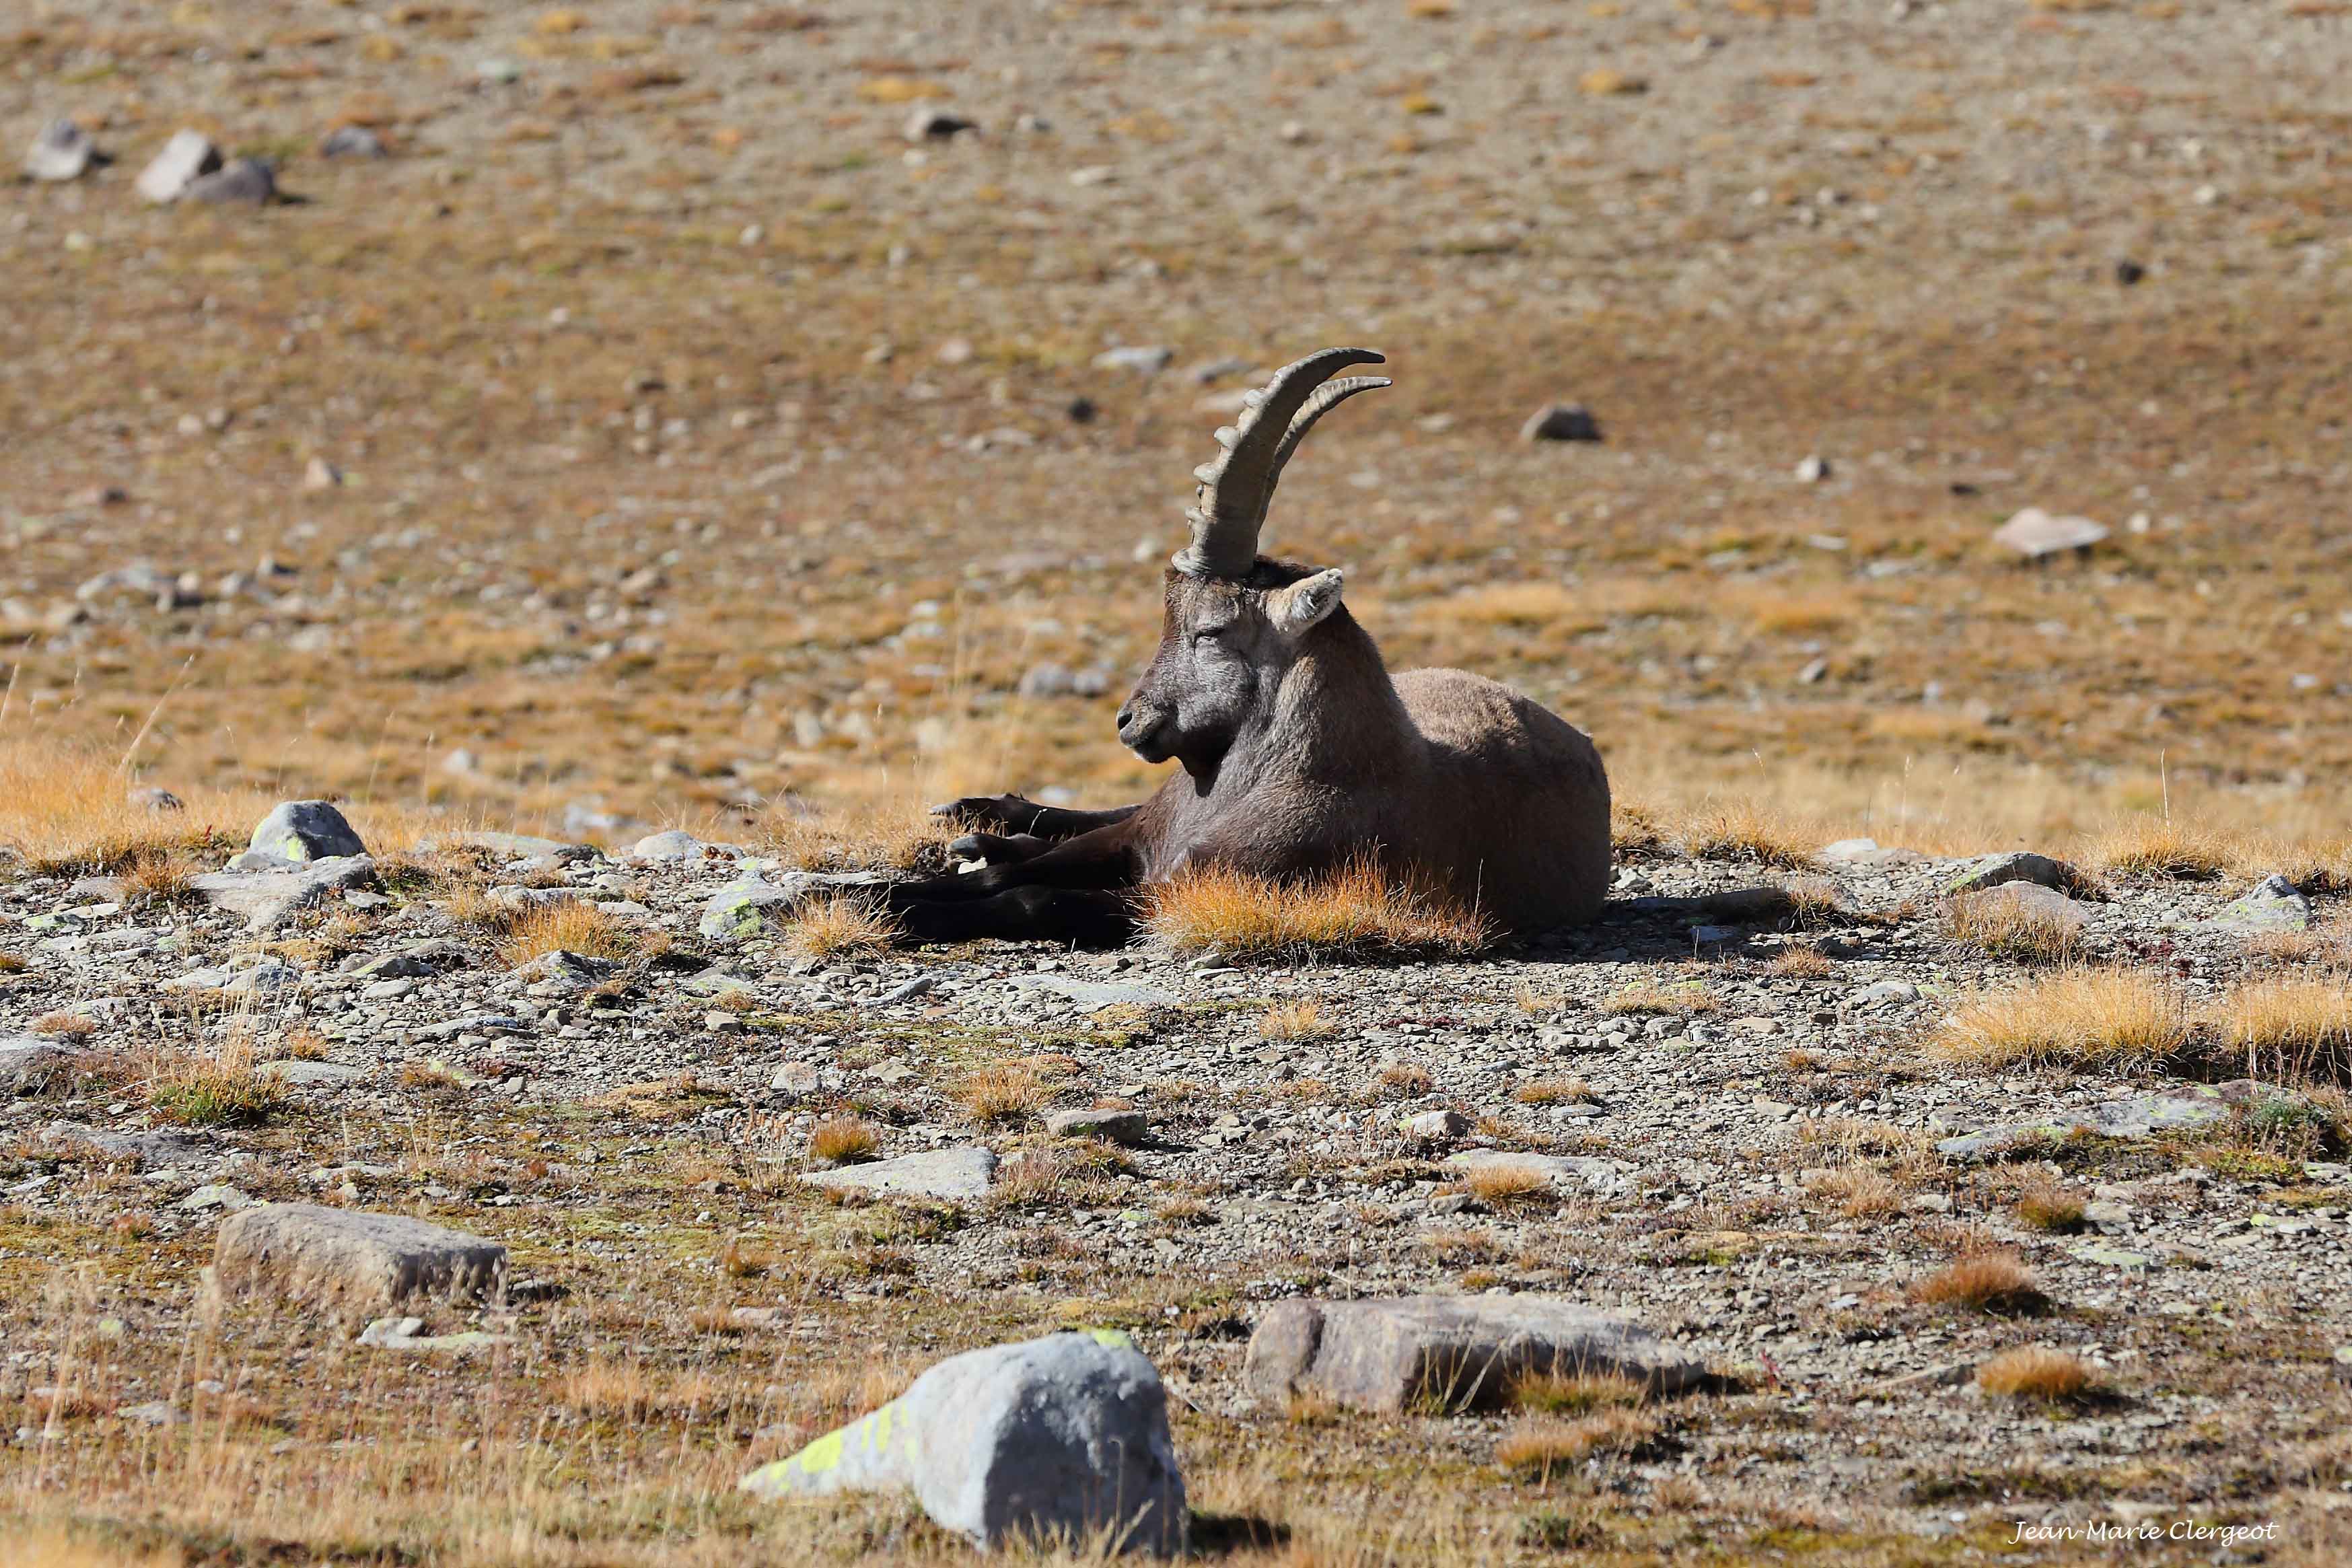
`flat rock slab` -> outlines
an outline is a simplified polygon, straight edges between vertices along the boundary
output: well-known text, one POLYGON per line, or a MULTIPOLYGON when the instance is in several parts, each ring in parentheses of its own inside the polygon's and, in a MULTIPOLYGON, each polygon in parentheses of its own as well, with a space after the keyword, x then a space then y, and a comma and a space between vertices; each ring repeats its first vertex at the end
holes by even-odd
POLYGON ((162 1169, 216 1161, 221 1155, 216 1142, 206 1135, 166 1130, 120 1132, 65 1121, 48 1122, 40 1135, 44 1144, 135 1163, 146 1169, 162 1169))
POLYGON ((473 1330, 447 1335, 423 1335, 424 1319, 413 1316, 379 1318, 371 1321, 357 1338, 357 1343, 373 1348, 428 1353, 460 1354, 488 1349, 512 1342, 510 1338, 473 1330))
MULTIPOLYGON (((447 847, 476 849, 514 859, 531 859, 549 858, 568 861, 594 858, 599 852, 591 845, 514 833, 483 830, 460 833, 445 841, 447 847)), ((444 847, 440 842, 420 846, 421 849, 430 851, 444 847)))
POLYGON ((297 1059, 281 1059, 264 1064, 262 1070, 276 1073, 288 1086, 299 1088, 336 1087, 368 1080, 373 1075, 364 1068, 317 1060, 297 1059))
POLYGON ((1185 1489, 1167 1422, 1165 1389, 1153 1365, 1123 1332, 1095 1331, 1061 1333, 954 1356, 929 1368, 897 1400, 742 1479, 741 1489, 772 1500, 855 1491, 911 1491, 934 1522, 984 1547, 1056 1535, 1082 1543, 1108 1532, 1118 1550, 1172 1554, 1184 1550, 1189 1518, 1185 1489))
POLYGON ((1144 986, 1086 981, 1051 973, 1011 975, 1008 982, 1017 989, 1058 994, 1076 1004, 1083 1010, 1092 1012, 1120 1005, 1152 1007, 1181 1005, 1181 998, 1164 991, 1144 986))
POLYGON ((2163 1132, 2193 1131, 2219 1121, 2228 1112, 2229 1104, 2220 1090, 2198 1086, 2181 1093, 2137 1095, 2034 1120, 2021 1121, 1982 1131, 1942 1139, 1936 1147, 1948 1158, 1973 1161, 1995 1157, 2021 1145, 2082 1136, 2137 1140, 2163 1132))
POLYGON ((1135 1110, 1073 1109, 1053 1111, 1045 1120, 1046 1130, 1055 1137, 1094 1137, 1129 1146, 1143 1144, 1149 1134, 1149 1120, 1146 1112, 1135 1110))
POLYGON ((1983 890, 1953 895, 1952 902, 1957 910, 1982 917, 2011 917, 2073 937, 2080 936, 2092 912, 2089 907, 2053 889, 2031 882, 2004 883, 1983 890))
POLYGON ((197 178, 220 169, 224 159, 215 146, 203 134, 191 129, 177 132, 135 180, 137 193, 152 203, 168 203, 177 200, 197 178))
POLYGON ((503 1281, 508 1259, 504 1246, 469 1234, 407 1216, 299 1204, 268 1204, 239 1211, 222 1223, 214 1267, 225 1289, 263 1290, 358 1311, 387 1308, 413 1296, 442 1297, 488 1292, 503 1281))
POLYGON ((2106 538, 2109 530, 2091 519, 2070 515, 2053 515, 2037 507, 2027 507, 2014 514, 1991 534, 1993 541, 2026 558, 2034 559, 2074 550, 2086 550, 2106 538))
POLYGON ((246 917, 248 932, 270 931, 300 910, 314 906, 337 890, 364 886, 374 881, 374 861, 363 854, 319 859, 296 869, 209 873, 191 879, 191 888, 211 905, 246 917))
POLYGON ((1494 1407, 1507 1403, 1523 1378, 1554 1373, 1624 1376, 1659 1393, 1679 1390, 1703 1382, 1706 1368, 1638 1325, 1555 1297, 1514 1295, 1465 1297, 1418 1296, 1346 1301, 1284 1301, 1268 1308, 1248 1344, 1244 1383, 1261 1404, 1278 1407, 1292 1393, 1313 1391, 1349 1407, 1381 1412, 1494 1407))
POLYGON ((2087 886, 2087 879, 2068 863, 2034 853, 2019 851, 1987 855, 1969 859, 1945 879, 1941 890, 1948 895, 1973 892, 2011 883, 2025 882, 2062 891, 2087 886))
POLYGON ((998 1163, 994 1154, 982 1145, 956 1147, 806 1173, 803 1179, 814 1184, 835 1190, 860 1190, 878 1195, 898 1194, 961 1200, 984 1197, 992 1184, 998 1163))
POLYGON ((1925 863, 1927 857, 1916 850, 1897 847, 1885 847, 1867 837, 1834 841, 1817 851, 1817 858, 1826 864, 1871 868, 1903 867, 1925 863))
POLYGON ((42 1087, 54 1075, 65 1069, 68 1059, 66 1052, 33 1036, 0 1039, 0 1096, 31 1092, 42 1087))
POLYGON ((1476 1149, 1450 1155, 1444 1163, 1468 1175, 1489 1171, 1522 1171, 1538 1177, 1556 1191, 1615 1192, 1626 1184, 1628 1177, 1615 1163, 1603 1158, 1476 1149))

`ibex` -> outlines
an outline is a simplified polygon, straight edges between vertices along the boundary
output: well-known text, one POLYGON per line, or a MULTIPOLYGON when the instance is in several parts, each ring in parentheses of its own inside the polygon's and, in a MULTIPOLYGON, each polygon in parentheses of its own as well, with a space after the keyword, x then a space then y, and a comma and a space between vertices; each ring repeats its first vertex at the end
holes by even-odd
POLYGON ((1590 739, 1541 706, 1496 682, 1455 669, 1415 669, 1391 679, 1374 644, 1341 604, 1342 573, 1259 556, 1259 534, 1280 473, 1315 422, 1350 395, 1391 384, 1379 376, 1331 377, 1347 366, 1384 362, 1374 351, 1331 347, 1283 368, 1216 437, 1223 452, 1200 468, 1191 540, 1165 574, 1163 633, 1157 651, 1117 717, 1119 740, 1147 762, 1181 764, 1148 801, 1099 812, 1046 807, 1015 796, 969 797, 935 809, 978 831, 951 847, 984 868, 892 886, 887 902, 909 937, 919 942, 998 937, 1099 945, 1126 942, 1135 931, 1134 890, 1209 865, 1284 879, 1317 873, 1366 853, 1387 873, 1482 912, 1500 928, 1528 933, 1592 920, 1601 904, 1610 868, 1610 796, 1602 763, 1590 739))

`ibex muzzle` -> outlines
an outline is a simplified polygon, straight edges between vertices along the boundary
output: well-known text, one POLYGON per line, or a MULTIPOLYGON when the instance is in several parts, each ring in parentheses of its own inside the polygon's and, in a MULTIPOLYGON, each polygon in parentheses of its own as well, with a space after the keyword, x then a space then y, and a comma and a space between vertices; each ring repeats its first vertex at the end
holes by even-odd
POLYGON ((1511 930, 1533 931, 1590 921, 1599 910, 1609 876, 1609 789, 1591 741, 1546 710, 1499 684, 1454 669, 1416 670, 1391 678, 1375 646, 1345 607, 1342 573, 1261 557, 1257 543, 1278 477, 1309 428, 1341 400, 1391 384, 1378 377, 1333 378, 1345 367, 1382 361, 1371 350, 1328 349, 1288 366, 1251 395, 1236 424, 1215 433, 1223 453, 1200 469, 1192 539, 1166 573, 1161 643, 1117 717, 1119 740, 1147 762, 1177 761, 1181 770, 1145 803, 1102 812, 1052 809, 1013 796, 972 797, 939 809, 980 830, 959 846, 989 864, 980 872, 894 886, 889 904, 916 941, 1019 936, 1093 943, 1124 941, 1133 931, 1132 889, 1196 867, 1220 865, 1274 877, 1302 876, 1368 852, 1400 877, 1451 895, 1511 930))

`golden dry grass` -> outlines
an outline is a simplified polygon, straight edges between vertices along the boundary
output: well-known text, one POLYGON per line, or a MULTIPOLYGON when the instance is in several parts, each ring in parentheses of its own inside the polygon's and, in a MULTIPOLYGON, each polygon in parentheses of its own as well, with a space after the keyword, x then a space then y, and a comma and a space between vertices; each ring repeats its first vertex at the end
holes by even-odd
POLYGON ((1272 1005, 1261 1017, 1256 1027, 1259 1037, 1269 1040, 1288 1041, 1316 1037, 1329 1032, 1331 1025, 1321 1014, 1318 1005, 1314 998, 1301 998, 1272 1005))
POLYGON ((2054 1233, 2069 1233, 2081 1229, 2084 1221, 2084 1202, 2081 1195, 2046 1174, 2036 1173, 2024 1177, 2011 1206, 2020 1223, 2038 1230, 2054 1233))
POLYGON ((618 962, 626 958, 634 948, 625 927, 616 918, 583 900, 566 898, 534 906, 511 921, 498 949, 500 959, 509 967, 518 968, 556 951, 618 962))
POLYGON ((1486 1205, 1498 1207, 1546 1199, 1551 1194, 1551 1185, 1548 1178, 1533 1166, 1497 1163, 1475 1169, 1463 1176, 1463 1185, 1486 1205))
POLYGON ((1989 1394, 2022 1403, 2076 1404, 2093 1394, 2098 1384, 2093 1368, 2074 1354, 2042 1346, 2023 1346, 2003 1352, 1982 1363, 1977 1370, 1976 1384, 1989 1394))
POLYGON ((1043 1109, 1050 1097, 1036 1070, 1025 1064, 1008 1062, 978 1067, 966 1074, 957 1087, 957 1099, 973 1121, 984 1126, 1009 1125, 1030 1120, 1043 1109))
POLYGON ((2252 980, 2236 986, 2215 1004, 2212 1016, 2228 1047, 2243 1057, 2249 1077, 2294 1082, 2340 1083, 2352 1079, 2352 984, 2332 979, 2286 977, 2252 980))
POLYGON ((2064 921, 1996 889, 1983 893, 1964 895, 1947 900, 1945 907, 1946 927, 1953 939, 1990 955, 2039 962, 2058 962, 2074 957, 2081 946, 2080 930, 2064 921))
POLYGON ((1426 1093, 1433 1087, 1433 1078, 1425 1068, 1413 1063, 1391 1062, 1381 1066, 1375 1074, 1372 1081, 1374 1090, 1410 1099, 1426 1093))
POLYGON ((2048 1303, 2031 1272, 2015 1254, 1996 1252, 1966 1257, 1915 1282, 1908 1293, 1918 1303, 2002 1316, 2029 1314, 2042 1310, 2048 1303))
POLYGON ((1860 1220, 1883 1218, 1902 1211, 1904 1200, 1902 1188, 1887 1173, 1874 1166, 1855 1165, 1830 1169, 1814 1180, 1813 1189, 1831 1200, 1846 1218, 1860 1220))
POLYGON ((2167 1059, 2180 1050, 2189 1037, 2190 1015, 2179 992, 2160 976, 2134 969, 2077 968, 1976 996, 1957 1009, 1932 1045, 1945 1058, 1990 1069, 2026 1062, 2103 1070, 2167 1059))
POLYGON ((856 1118, 829 1117, 818 1121, 809 1133, 808 1152, 812 1159, 828 1165, 853 1163, 872 1158, 880 1147, 879 1132, 873 1125, 856 1118))
POLYGON ((816 814, 796 805, 777 807, 762 817, 757 827, 761 848, 805 870, 834 870, 886 867, 908 870, 940 864, 950 831, 944 820, 931 816, 926 805, 908 795, 887 795, 880 798, 847 804, 835 810, 816 814))
POLYGON ((1702 980, 1673 981, 1646 977, 1628 984, 1603 1000, 1601 1010, 1611 1016, 1651 1016, 1692 1017, 1713 1014, 1720 1004, 1702 980))
POLYGON ((1750 799, 1711 803, 1687 816, 1677 837, 1685 848, 1693 855, 1755 863, 1762 866, 1795 869, 1811 868, 1815 863, 1814 851, 1823 840, 1820 826, 1811 820, 1773 810, 1750 799))
POLYGON ((1619 1407, 1568 1420, 1550 1418, 1529 1419, 1515 1424, 1496 1443, 1495 1460, 1506 1472, 1542 1481, 1600 1456, 1627 1457, 1642 1453, 1656 1442, 1663 1428, 1657 1417, 1641 1410, 1619 1407))
POLYGON ((283 1106, 288 1094, 282 1074, 258 1064, 251 1029, 233 1026, 225 1039, 210 1050, 158 1050, 149 1061, 148 1099, 157 1115, 165 1120, 192 1125, 244 1126, 264 1121, 283 1106))
POLYGON ((821 958, 884 952, 893 946, 900 932, 895 921, 870 900, 852 895, 840 895, 809 903, 797 913, 786 930, 786 943, 793 952, 809 957, 821 958))
POLYGON ((1530 1373, 1514 1383, 1510 1391, 1510 1403, 1521 1410, 1554 1415, 1582 1415, 1611 1408, 1638 1406, 1646 1401, 1649 1392, 1640 1381, 1618 1375, 1552 1372, 1530 1373))
POLYGON ((1793 946, 1783 949, 1769 961, 1769 967, 1775 974, 1788 979, 1808 980, 1827 978, 1836 973, 1836 965, 1830 958, 1812 946, 1793 946))
POLYGON ((1193 871, 1147 890, 1145 920, 1152 934, 1181 953, 1213 950, 1238 958, 1284 953, 1437 953, 1465 957, 1486 947, 1495 933, 1484 919, 1405 888, 1368 859, 1358 859, 1328 874, 1288 883, 1217 867, 1193 871))
POLYGON ((1595 1098, 1589 1085, 1580 1078, 1538 1079, 1523 1084, 1513 1092, 1513 1099, 1520 1103, 1534 1106, 1585 1102, 1595 1098))
POLYGON ((2115 822, 2092 838, 2086 853, 2093 868, 2110 876, 2205 879, 2217 876, 2239 863, 2242 841, 2236 836, 2212 825, 2164 815, 2139 815, 2115 822))

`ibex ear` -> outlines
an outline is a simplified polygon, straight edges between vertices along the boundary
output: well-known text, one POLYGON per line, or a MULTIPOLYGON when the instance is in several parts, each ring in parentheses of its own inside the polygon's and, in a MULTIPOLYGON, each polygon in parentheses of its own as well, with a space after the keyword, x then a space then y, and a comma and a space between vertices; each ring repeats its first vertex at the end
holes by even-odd
POLYGON ((1287 637, 1297 638, 1328 616, 1340 605, 1343 574, 1337 568, 1323 570, 1267 595, 1267 612, 1275 626, 1287 637))

